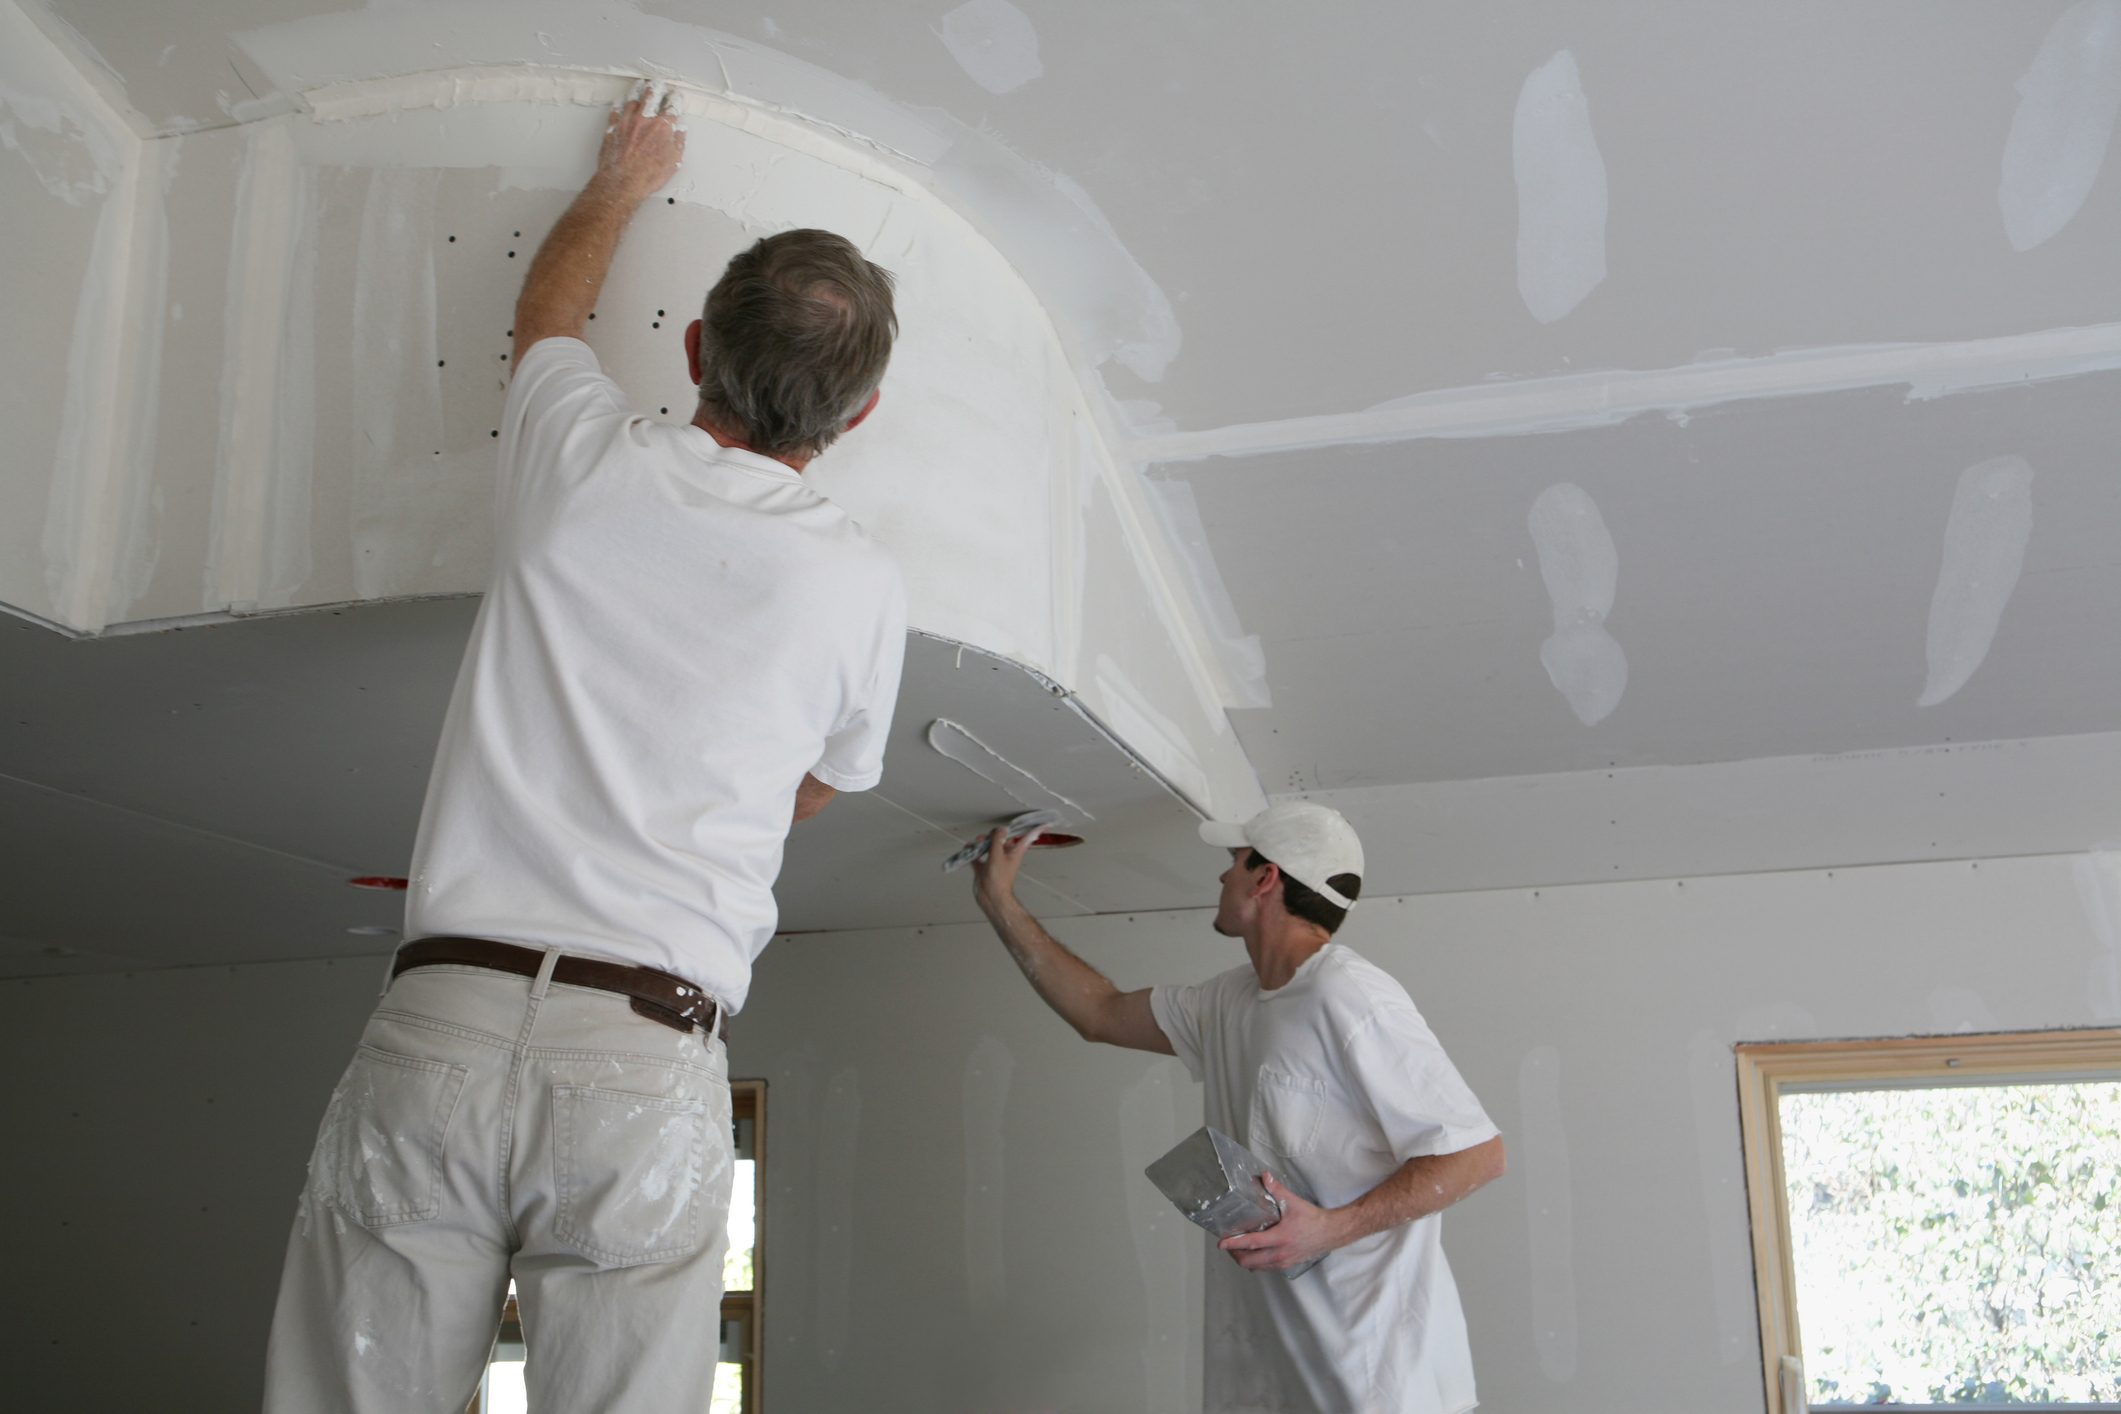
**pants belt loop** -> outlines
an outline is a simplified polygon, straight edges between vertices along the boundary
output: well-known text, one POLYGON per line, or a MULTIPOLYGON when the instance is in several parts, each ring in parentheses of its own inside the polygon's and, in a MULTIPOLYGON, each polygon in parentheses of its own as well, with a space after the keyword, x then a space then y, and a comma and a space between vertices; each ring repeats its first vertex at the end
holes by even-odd
POLYGON ((530 995, 536 1000, 542 1001, 548 990, 555 968, 562 955, 559 949, 546 949, 530 995))

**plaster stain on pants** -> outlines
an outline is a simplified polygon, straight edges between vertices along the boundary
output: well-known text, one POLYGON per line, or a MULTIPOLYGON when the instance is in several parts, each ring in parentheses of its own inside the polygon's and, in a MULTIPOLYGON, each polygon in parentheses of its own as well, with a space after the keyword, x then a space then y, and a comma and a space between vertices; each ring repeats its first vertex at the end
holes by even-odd
POLYGON ((1944 702, 1964 686, 1984 660, 2020 574, 2032 524, 2030 489, 2033 471, 2022 457, 2004 456, 1970 466, 1961 475, 1948 522, 1939 576, 1932 600, 1927 639, 1928 679, 1917 705, 1927 707, 1944 702))
POLYGON ((1587 493, 1572 483, 1560 483, 1541 493, 1530 510, 1529 527, 1538 555, 1542 577, 1552 602, 1554 631, 1541 645, 1540 656, 1550 678, 1583 724, 1595 725, 1616 708, 1628 682, 1626 654, 1604 626, 1616 596, 1618 551, 1597 507, 1587 493))
POLYGON ((2121 0, 2081 0, 2054 22, 2031 65, 2016 85, 2021 96, 2004 149, 1998 198, 2008 239, 2015 251, 2026 252, 2049 240, 2072 220, 2097 180, 2121 105, 2121 0))

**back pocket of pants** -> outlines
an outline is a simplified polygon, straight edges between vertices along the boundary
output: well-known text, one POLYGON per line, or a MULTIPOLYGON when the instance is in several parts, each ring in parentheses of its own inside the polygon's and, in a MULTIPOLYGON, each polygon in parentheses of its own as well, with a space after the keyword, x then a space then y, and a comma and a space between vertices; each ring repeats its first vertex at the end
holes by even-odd
POLYGON ((462 1066, 401 1056, 362 1045, 335 1090, 320 1131, 311 1167, 311 1183, 324 1197, 368 1228, 429 1220, 439 1213, 443 1148, 453 1113, 468 1071, 462 1066))
POLYGON ((708 1132, 708 1107, 704 1101, 665 1098, 559 1084, 553 1088, 555 1163, 558 1190, 557 1235, 585 1256, 619 1267, 678 1258, 696 1250, 702 1239, 698 1220, 708 1132))

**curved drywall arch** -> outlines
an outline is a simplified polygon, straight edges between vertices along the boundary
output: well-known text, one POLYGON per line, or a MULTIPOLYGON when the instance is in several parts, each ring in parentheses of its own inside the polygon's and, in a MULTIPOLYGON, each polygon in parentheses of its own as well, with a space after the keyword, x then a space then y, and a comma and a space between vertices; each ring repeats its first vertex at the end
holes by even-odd
MULTIPOLYGON (((591 169, 605 111, 634 82, 630 75, 509 64, 334 82, 304 92, 305 109, 187 141, 219 146, 238 173, 233 192, 187 188, 188 166, 160 193, 137 191, 178 247, 228 252, 217 369, 194 356, 165 374, 220 411, 213 444, 130 470, 104 498, 103 583, 77 583, 70 629, 222 610, 240 613, 478 589, 488 572, 492 429, 505 389, 508 314, 535 243, 591 169), (165 499, 212 505, 188 562, 120 511, 165 499)), ((841 230, 900 277, 903 336, 878 414, 810 474, 893 547, 907 568, 914 626, 1018 659, 1070 688, 1197 803, 1225 814, 1249 810, 1258 790, 1221 712, 1226 688, 1134 470, 1115 459, 1093 353, 1069 335, 980 221, 944 198, 935 172, 885 144, 685 80, 669 80, 690 135, 684 169, 630 230, 590 335, 607 367, 645 412, 683 422, 690 414, 680 335, 726 258, 762 233, 806 224, 841 230)), ((162 328, 163 310, 134 308, 139 328, 162 328)))

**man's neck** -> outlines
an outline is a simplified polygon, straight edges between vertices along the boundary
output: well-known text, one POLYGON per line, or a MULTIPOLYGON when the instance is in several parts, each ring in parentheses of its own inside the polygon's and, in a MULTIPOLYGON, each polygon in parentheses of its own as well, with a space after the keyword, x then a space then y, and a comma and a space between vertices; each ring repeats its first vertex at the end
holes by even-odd
POLYGON ((704 431, 722 447, 742 450, 767 457, 789 467, 800 475, 813 458, 807 455, 778 455, 760 452, 742 441, 724 432, 709 420, 704 412, 699 412, 691 424, 704 431))
POLYGON ((1247 951, 1262 989, 1275 992, 1287 984, 1301 967, 1331 941, 1330 935, 1315 925, 1287 916, 1245 938, 1247 951))

